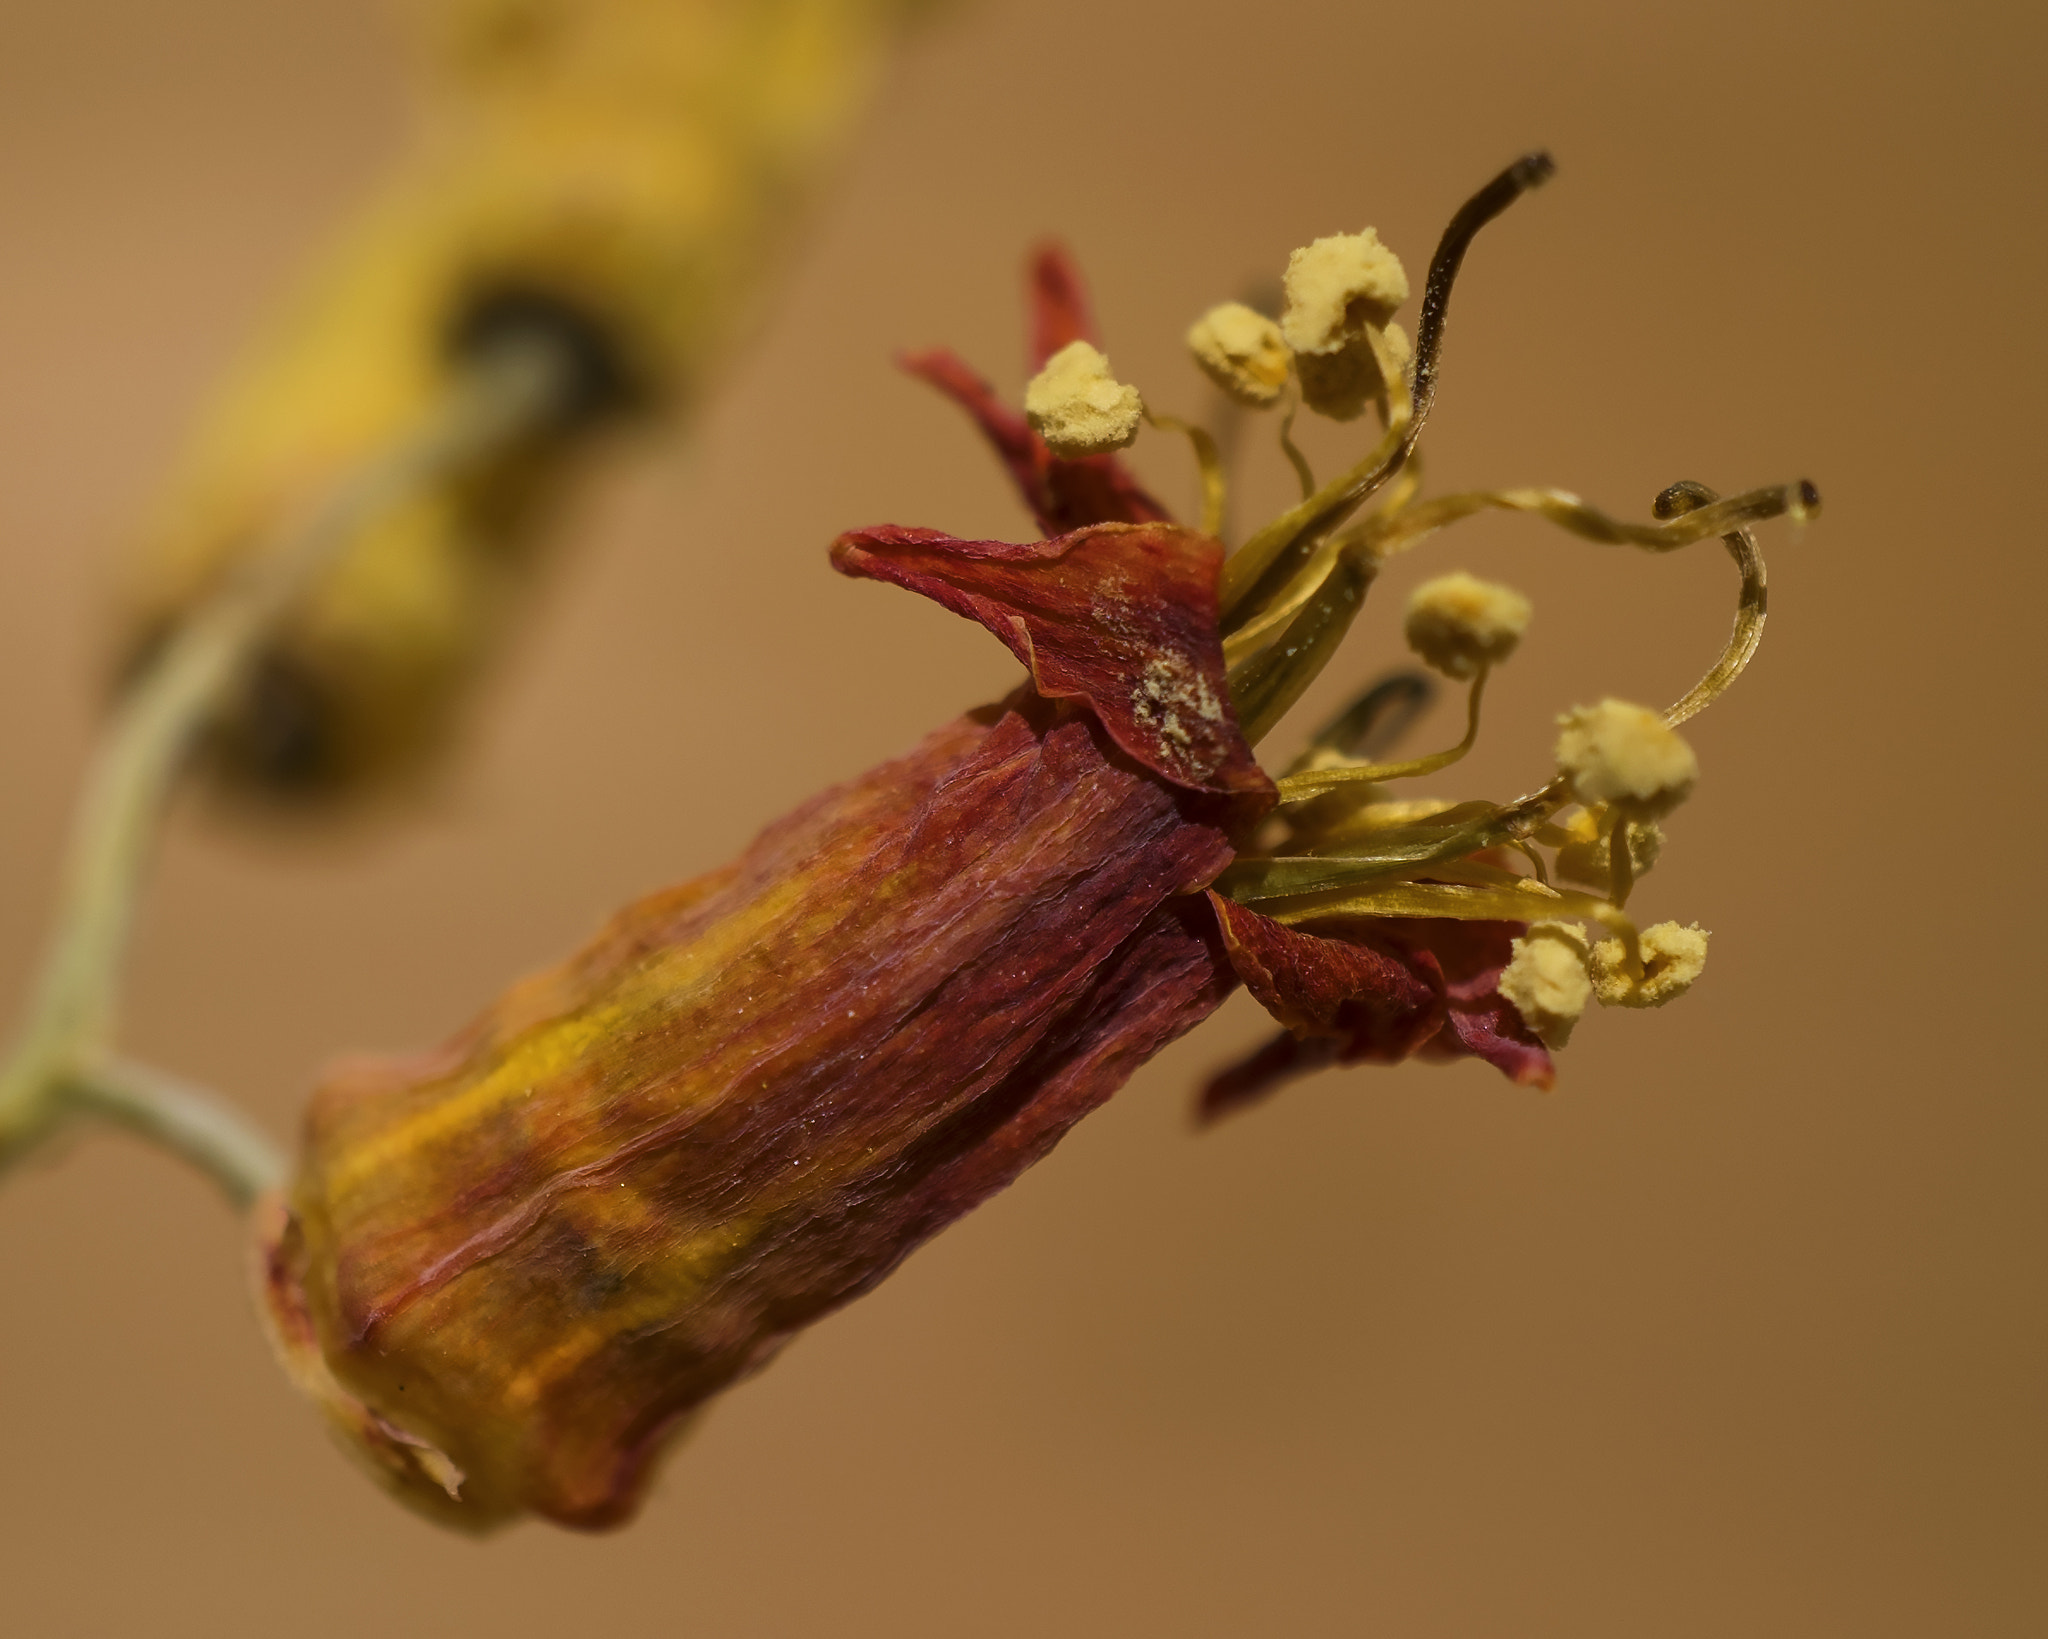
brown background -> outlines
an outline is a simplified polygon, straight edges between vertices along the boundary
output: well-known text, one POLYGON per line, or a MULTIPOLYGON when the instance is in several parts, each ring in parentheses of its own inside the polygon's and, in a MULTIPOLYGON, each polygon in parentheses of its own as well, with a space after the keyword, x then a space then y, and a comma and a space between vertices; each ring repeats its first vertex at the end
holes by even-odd
MULTIPOLYGON (((1829 510, 1804 536, 1773 530, 1774 619, 1760 664, 1692 733, 1707 774, 1640 906, 1717 930, 1713 967, 1681 1007, 1589 1020, 1547 1099, 1472 1067, 1331 1074, 1206 1137, 1184 1123, 1190 1085, 1262 1025, 1244 999, 1150 1068, 1044 1166, 721 1406, 630 1531, 595 1541, 532 1526, 477 1547, 397 1512, 344 1465, 270 1363, 243 1306, 235 1228, 201 1183, 119 1139, 96 1139, 0 1193, 0 1628, 23 1635, 1842 1635, 2048 1632, 2048 1122, 2040 1083, 2039 694, 2043 18, 2018 4, 1366 4, 980 0, 908 56, 761 334, 685 447, 623 463, 582 511, 578 547, 445 790, 408 823, 311 846, 180 819, 140 943, 130 1042, 236 1094, 280 1133, 328 1053, 430 1040, 634 893, 712 864, 808 789, 886 754, 1011 675, 992 641, 927 604, 830 575, 821 548, 839 527, 888 520, 1016 536, 1022 516, 957 418, 886 365, 895 345, 949 340, 1017 387, 1016 257, 1034 233, 1064 231, 1091 267, 1117 367, 1168 408, 1206 405, 1177 337, 1201 307, 1277 271, 1291 245, 1373 220, 1417 270, 1456 199, 1521 148, 1551 144, 1563 172, 1478 247, 1459 300, 1431 461, 1436 484, 1553 482, 1633 513, 1679 475, 1733 488, 1810 474, 1829 510)), ((386 14, 370 0, 6 0, 0 7, 0 995, 20 993, 87 738, 111 562, 204 388, 259 305, 402 139, 406 102, 386 14)), ((1417 574, 1461 566, 1513 579, 1539 608, 1461 789, 1507 796, 1541 775, 1554 711, 1600 693, 1673 698, 1725 631, 1733 581, 1717 551, 1636 560, 1499 519, 1469 527, 1396 575, 1339 670, 1355 684, 1393 653, 1393 610, 1417 574)), ((1157 439, 1141 462, 1172 495, 1188 493, 1181 453, 1157 439)), ((1245 493, 1255 513, 1284 493, 1266 454, 1245 493)))

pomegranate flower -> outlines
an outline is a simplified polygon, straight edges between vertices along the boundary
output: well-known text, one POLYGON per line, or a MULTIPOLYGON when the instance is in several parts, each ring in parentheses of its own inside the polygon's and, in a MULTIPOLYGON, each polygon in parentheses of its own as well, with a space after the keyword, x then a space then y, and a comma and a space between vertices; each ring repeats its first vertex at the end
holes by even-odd
MULTIPOLYGON (((1205 434, 1192 434, 1211 504, 1202 529, 1177 525, 1110 452, 1154 418, 1101 352, 1073 269, 1051 248, 1032 263, 1034 382, 1021 415, 946 352, 905 361, 969 409, 1009 469, 1047 538, 1014 545, 889 526, 841 536, 834 566, 914 590, 987 627, 1028 669, 1016 692, 776 822, 727 867, 634 904, 565 965, 515 986, 441 1050, 338 1069, 314 1097, 296 1181, 263 1218, 262 1293, 282 1358, 352 1446, 399 1495, 450 1523, 482 1529, 527 1511, 585 1528, 621 1522, 642 1498, 656 1458, 713 1394, 764 1364, 803 1327, 874 1285, 915 1247, 1011 1180, 1242 981, 1285 1032, 1205 1091, 1210 1116, 1319 1064, 1477 1056, 1526 1086, 1551 1084, 1552 1054, 1588 1000, 1651 1006, 1684 990, 1704 959, 1704 935, 1672 925, 1638 932, 1623 907, 1693 769, 1673 726, 1721 690, 1746 660, 1762 618, 1762 568, 1744 524, 1816 502, 1803 486, 1718 503, 1692 485, 1666 492, 1660 524, 1622 525, 1555 491, 1488 492, 1417 503, 1409 458, 1431 399, 1449 284, 1476 229, 1549 169, 1539 157, 1505 172, 1456 217, 1432 265, 1415 347, 1389 337, 1397 265, 1384 247, 1327 240, 1289 288, 1294 333, 1313 333, 1315 378, 1378 404, 1386 426, 1375 451, 1227 555, 1215 537, 1222 480, 1205 434), (1539 512, 1591 538, 1662 549, 1723 533, 1743 570, 1744 598, 1729 652, 1688 699, 1661 716, 1611 701, 1572 714, 1553 781, 1511 804, 1401 800, 1394 783, 1447 768, 1472 741, 1486 678, 1520 639, 1527 602, 1465 576, 1417 593, 1410 638, 1427 660, 1470 683, 1470 730, 1458 748, 1403 764, 1365 758, 1418 685, 1405 677, 1370 692, 1273 780, 1251 750, 1329 657, 1381 562, 1443 524, 1485 507, 1539 512)), ((1208 326, 1196 357, 1213 373, 1250 358, 1270 386, 1285 343, 1233 315, 1208 326)), ((1304 391, 1292 374, 1266 398, 1290 418, 1304 391)))

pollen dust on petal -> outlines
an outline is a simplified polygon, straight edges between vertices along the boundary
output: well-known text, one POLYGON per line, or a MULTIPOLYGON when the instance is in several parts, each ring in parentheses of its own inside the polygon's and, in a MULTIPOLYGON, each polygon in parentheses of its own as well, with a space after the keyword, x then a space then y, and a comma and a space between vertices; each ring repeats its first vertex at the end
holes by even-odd
POLYGON ((1153 730, 1170 755, 1189 772, 1207 775, 1216 760, 1214 729, 1221 726, 1225 718, 1215 689, 1187 657, 1172 652, 1152 656, 1132 692, 1133 714, 1136 720, 1153 730), (1197 724, 1203 730, 1197 740, 1197 724))

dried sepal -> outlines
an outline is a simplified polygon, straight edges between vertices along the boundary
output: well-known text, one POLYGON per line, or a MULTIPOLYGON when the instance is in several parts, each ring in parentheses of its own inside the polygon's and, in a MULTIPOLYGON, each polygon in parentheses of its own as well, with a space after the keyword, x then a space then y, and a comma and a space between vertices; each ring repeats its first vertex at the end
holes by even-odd
POLYGON ((887 580, 924 594, 989 628, 1031 671, 1036 689, 1048 698, 1085 700, 1123 750, 1167 779, 1203 791, 1248 798, 1261 809, 1270 803, 1271 787, 1239 732, 1229 698, 1216 631, 1215 585, 1222 549, 1210 538, 1177 526, 1104 524, 1037 543, 962 541, 938 532, 890 527, 846 534, 833 546, 833 563, 845 573, 887 580))

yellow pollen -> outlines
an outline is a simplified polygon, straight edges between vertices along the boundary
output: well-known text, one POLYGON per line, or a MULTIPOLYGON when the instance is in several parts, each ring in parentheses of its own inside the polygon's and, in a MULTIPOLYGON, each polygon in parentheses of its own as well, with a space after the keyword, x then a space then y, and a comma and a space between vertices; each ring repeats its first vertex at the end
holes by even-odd
POLYGON ((1513 654, 1532 616, 1530 600, 1505 585, 1481 580, 1463 571, 1425 581, 1410 597, 1404 630, 1408 644, 1425 663, 1452 679, 1468 679, 1485 667, 1500 664, 1513 654))
MULTIPOLYGON (((1557 848, 1555 866, 1558 876, 1567 881, 1583 884, 1607 895, 1612 889, 1612 854, 1599 811, 1582 809, 1560 824, 1570 839, 1557 848)), ((1648 872, 1659 859, 1665 839, 1662 827, 1652 820, 1617 820, 1624 828, 1632 875, 1639 877, 1648 872)))
POLYGON ((1607 802, 1632 819, 1651 818, 1671 810, 1687 797, 1699 773, 1696 757, 1684 740, 1653 710, 1610 698, 1589 707, 1579 707, 1557 719, 1562 730, 1556 745, 1556 762, 1578 800, 1589 805, 1607 802))
POLYGON ((1260 408, 1275 402, 1287 379, 1292 358, 1276 322, 1242 303, 1228 302, 1211 308, 1189 330, 1185 339, 1198 365, 1220 389, 1245 407, 1260 408))
POLYGON ((1513 941, 1511 960, 1499 977, 1498 990, 1516 1009, 1526 1024, 1547 1046, 1563 1049, 1594 991, 1587 969, 1588 953, 1586 937, 1576 925, 1558 922, 1532 923, 1525 937, 1513 941))
POLYGON ((1366 326, 1384 326, 1409 296, 1408 278, 1397 256, 1381 242, 1370 226, 1358 234, 1323 237, 1291 254, 1284 278, 1286 305, 1280 326, 1284 339, 1296 354, 1326 354, 1341 351, 1366 326))
POLYGON ((1088 342, 1077 339, 1053 355, 1025 390, 1026 419, 1058 457, 1072 459, 1126 448, 1135 440, 1145 411, 1138 390, 1115 380, 1106 356, 1088 342))
POLYGON ((1701 975, 1707 956, 1709 933, 1696 924, 1684 927, 1672 921, 1646 928, 1639 937, 1643 974, 1638 980, 1630 970, 1623 943, 1618 939, 1603 940, 1590 952, 1590 966, 1594 992, 1602 1005, 1642 1008, 1659 1007, 1685 993, 1701 975))

